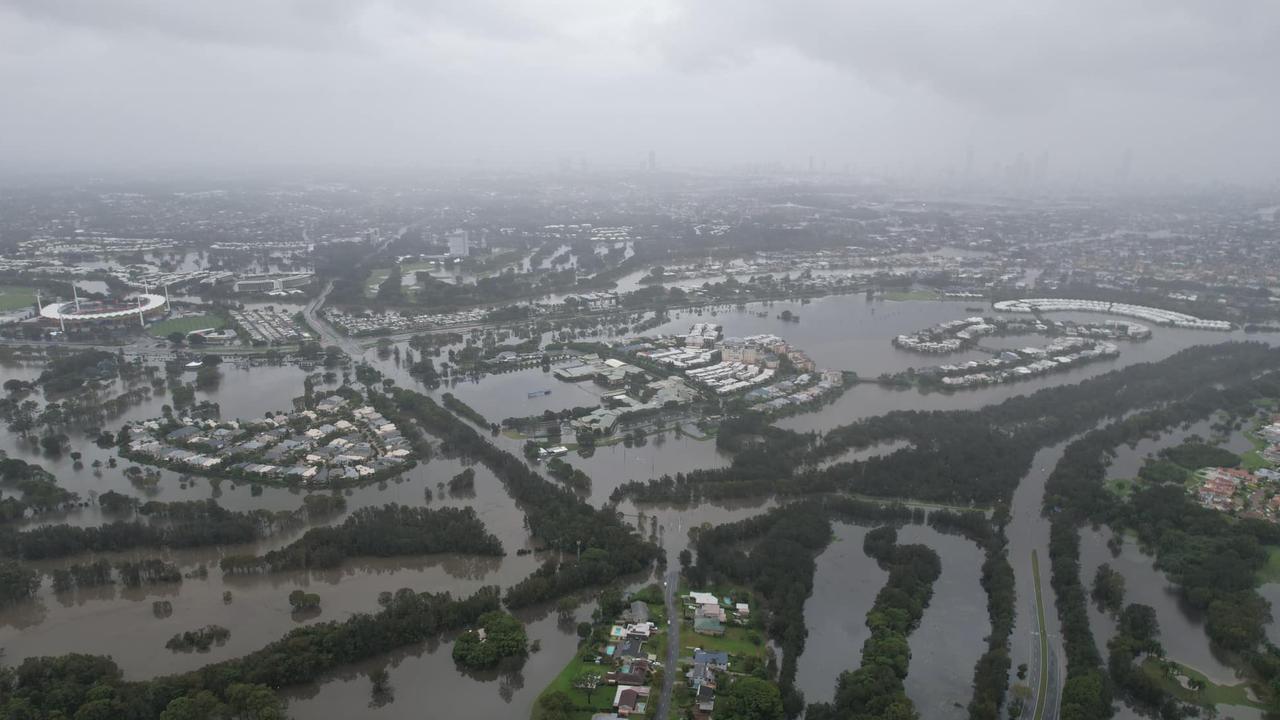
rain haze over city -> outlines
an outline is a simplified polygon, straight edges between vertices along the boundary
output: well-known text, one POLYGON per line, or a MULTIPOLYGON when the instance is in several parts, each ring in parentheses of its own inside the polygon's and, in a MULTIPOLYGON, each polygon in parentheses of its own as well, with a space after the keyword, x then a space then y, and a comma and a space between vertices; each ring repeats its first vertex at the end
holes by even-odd
POLYGON ((1280 717, 1280 145, 1277 141, 1280 6, 1264 2, 1007 3, 649 0, 629 3, 389 0, 0 0, 0 427, 0 719, 153 720, 410 719, 651 720, 1104 720, 1280 717))

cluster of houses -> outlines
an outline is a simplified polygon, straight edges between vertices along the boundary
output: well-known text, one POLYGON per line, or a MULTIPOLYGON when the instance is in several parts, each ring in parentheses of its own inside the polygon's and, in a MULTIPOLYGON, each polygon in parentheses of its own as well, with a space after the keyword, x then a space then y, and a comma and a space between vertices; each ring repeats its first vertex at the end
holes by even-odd
POLYGON ((1057 338, 1046 346, 1003 351, 996 357, 986 360, 944 365, 922 370, 920 374, 938 376, 942 384, 948 387, 969 387, 1010 382, 1045 374, 1057 370, 1101 359, 1118 356, 1119 348, 1113 343, 1076 337, 1057 338))
POLYGON ((651 692, 649 682, 652 672, 660 667, 658 659, 645 651, 645 644, 660 631, 659 626, 649 620, 649 610, 647 604, 637 600, 624 613, 623 623, 614 625, 610 628, 609 637, 602 660, 611 664, 613 669, 604 674, 603 683, 614 688, 613 714, 596 715, 597 718, 613 720, 645 713, 651 692))
POLYGON ((388 311, 380 313, 350 313, 326 307, 322 312, 330 323, 344 332, 354 336, 396 332, 403 332, 479 323, 485 320, 486 310, 478 309, 442 314, 403 314, 396 311, 388 311))
POLYGON ((1277 487, 1276 482, 1280 480, 1280 472, 1265 468, 1251 472, 1240 468, 1210 467, 1196 471, 1196 482, 1190 491, 1203 507, 1233 514, 1241 517, 1268 520, 1273 522, 1280 521, 1280 493, 1276 493, 1277 487))
POLYGON ((129 438, 121 454, 138 461, 212 474, 295 483, 314 486, 384 478, 407 470, 413 463, 411 446, 394 424, 370 406, 353 407, 341 396, 329 396, 316 403, 316 408, 247 421, 167 416, 129 424, 129 438))
POLYGON ((1280 463, 1280 415, 1276 415, 1271 418, 1271 423, 1259 429, 1258 436, 1268 444, 1261 452, 1262 458, 1268 462, 1275 464, 1280 463))
POLYGON ((726 623, 745 624, 749 617, 750 609, 748 603, 734 603, 731 598, 719 598, 712 593, 700 592, 692 592, 683 598, 687 615, 691 618, 694 632, 702 635, 719 636, 724 635, 726 623))
POLYGON ((1192 329, 1226 331, 1231 330, 1232 324, 1226 321, 1207 320, 1179 312, 1131 304, 1094 300, 1059 298, 1028 298, 1016 300, 999 301, 993 304, 994 309, 1000 312, 1039 313, 1062 311, 1097 312, 1138 318, 1158 325, 1192 329))
POLYGON ((1010 320, 987 317, 975 316, 946 322, 914 333, 898 335, 891 341, 894 346, 904 350, 933 354, 945 354, 972 348, 983 335, 1037 333, 1061 336, 1113 340, 1141 340, 1151 337, 1150 327, 1137 323, 1111 320, 1098 323, 1078 323, 1070 321, 1057 321, 1039 318, 1010 320))
POLYGON ((688 334, 659 341, 636 352, 638 356, 683 373, 689 381, 718 395, 724 396, 763 385, 773 379, 782 366, 782 358, 786 358, 795 369, 802 372, 814 372, 817 365, 801 350, 794 348, 776 335, 765 334, 739 338, 727 338, 717 344, 721 326, 699 323, 693 326, 688 334))
MULTIPOLYGON (((717 637, 723 635, 727 624, 745 624, 750 616, 749 603, 734 602, 731 598, 720 598, 712 593, 694 591, 683 598, 686 615, 691 620, 694 632, 698 634, 717 637)), ((714 710, 718 677, 729 670, 729 658, 727 653, 695 649, 693 656, 693 663, 686 676, 694 696, 693 716, 702 720, 709 718, 714 710)))
POLYGON ((802 373, 790 379, 786 379, 769 386, 752 390, 744 394, 744 400, 751 404, 759 404, 765 410, 771 412, 816 401, 838 390, 843 384, 843 376, 840 371, 825 370, 818 373, 802 373))

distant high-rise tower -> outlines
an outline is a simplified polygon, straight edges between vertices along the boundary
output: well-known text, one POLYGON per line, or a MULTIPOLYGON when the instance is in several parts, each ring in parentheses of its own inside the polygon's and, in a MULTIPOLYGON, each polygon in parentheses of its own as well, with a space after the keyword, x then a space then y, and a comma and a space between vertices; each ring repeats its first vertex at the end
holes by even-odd
POLYGON ((808 160, 808 169, 811 174, 815 171, 815 159, 813 155, 809 155, 808 160))
POLYGON ((648 170, 652 172, 656 170, 656 152, 651 149, 648 154, 648 170))
POLYGON ((449 254, 456 257, 464 257, 469 256, 470 246, 468 230, 460 229, 449 234, 447 238, 448 242, 449 254))

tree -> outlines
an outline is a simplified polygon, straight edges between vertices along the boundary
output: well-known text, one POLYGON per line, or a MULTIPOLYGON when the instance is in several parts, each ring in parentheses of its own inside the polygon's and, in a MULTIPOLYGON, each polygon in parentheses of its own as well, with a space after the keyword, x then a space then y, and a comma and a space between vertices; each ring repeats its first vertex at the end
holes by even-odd
POLYGON ((528 655, 527 633, 522 623, 509 613, 498 611, 483 614, 478 621, 478 629, 461 635, 455 640, 452 655, 457 664, 468 669, 481 669, 493 667, 506 658, 522 658, 528 655))
POLYGON ((592 635, 592 625, 588 622, 584 621, 577 624, 576 631, 577 635, 581 641, 584 641, 592 635))
POLYGON ((735 681, 717 698, 716 709, 717 720, 781 720, 784 716, 781 694, 777 686, 763 679, 752 677, 745 677, 735 681))
POLYGON ((237 719, 242 718, 246 720, 286 720, 284 701, 267 686, 259 684, 250 684, 238 683, 228 686, 225 696, 229 708, 237 719))
POLYGON ((687 570, 692 564, 692 554, 688 548, 681 550, 678 556, 679 562, 683 570, 687 570))
POLYGON ((38 590, 42 582, 40 573, 14 560, 0 560, 0 607, 29 598, 38 590))
POLYGON ((384 668, 380 667, 372 670, 369 675, 373 694, 379 694, 384 693, 388 690, 389 672, 384 668))
POLYGON ((537 702, 540 720, 570 720, 575 709, 572 699, 564 691, 556 690, 542 696, 537 702))
POLYGON ((320 599, 319 595, 312 593, 307 593, 299 589, 291 592, 288 597, 289 602, 295 612, 310 610, 319 608, 320 603, 320 599))
POLYGON ((564 597, 558 601, 556 607, 559 619, 562 621, 567 621, 572 620, 575 611, 577 607, 577 603, 575 599, 571 597, 564 597))
MULTIPOLYGON (((222 716, 226 708, 213 693, 207 690, 203 690, 193 695, 186 695, 176 698, 169 703, 160 715, 160 720, 205 720, 222 716)), ((77 712, 76 717, 79 718, 81 713, 77 712)))
POLYGON ((176 331, 169 333, 166 337, 171 344, 176 345, 181 345, 183 342, 185 337, 183 333, 176 331))
POLYGON ((599 686, 603 679, 601 674, 592 670, 582 670, 571 681, 572 687, 583 691, 587 698, 590 704, 593 693, 599 686))

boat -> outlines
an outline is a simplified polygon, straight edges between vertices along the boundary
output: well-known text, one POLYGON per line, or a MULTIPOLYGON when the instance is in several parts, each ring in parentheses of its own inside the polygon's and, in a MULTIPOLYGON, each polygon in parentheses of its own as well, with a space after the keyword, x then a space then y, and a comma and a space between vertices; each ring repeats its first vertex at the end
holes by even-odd
POLYGON ((532 398, 545 396, 551 394, 551 389, 540 389, 542 390, 531 391, 527 393, 527 398, 532 398))

